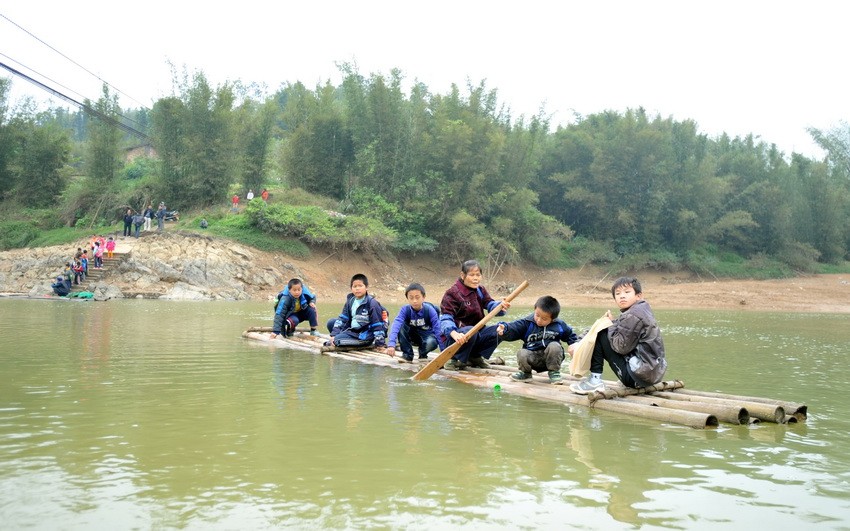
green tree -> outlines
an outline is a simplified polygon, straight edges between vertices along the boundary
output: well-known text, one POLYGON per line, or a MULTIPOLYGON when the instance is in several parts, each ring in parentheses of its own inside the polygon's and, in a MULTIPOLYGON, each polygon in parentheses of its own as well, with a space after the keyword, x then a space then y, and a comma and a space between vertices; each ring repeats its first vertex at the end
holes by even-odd
POLYGON ((185 78, 180 87, 181 95, 157 101, 152 110, 151 117, 154 146, 161 158, 160 185, 166 201, 181 208, 209 205, 226 199, 240 161, 241 154, 236 143, 236 133, 233 107, 235 99, 233 86, 226 83, 213 90, 202 73, 194 73, 191 81, 185 78))
POLYGON ((85 104, 95 110, 98 115, 89 118, 88 159, 87 163, 89 176, 98 186, 109 188, 114 182, 122 165, 120 145, 121 133, 113 124, 102 118, 107 118, 115 120, 121 115, 116 94, 110 95, 108 87, 105 83, 102 88, 102 96, 93 104, 87 100, 85 104))
POLYGON ((238 110, 241 126, 241 130, 238 136, 242 145, 241 150, 243 154, 242 166, 242 184, 244 188, 259 192, 265 180, 265 167, 269 151, 277 108, 275 101, 270 99, 264 103, 258 104, 248 99, 238 110))

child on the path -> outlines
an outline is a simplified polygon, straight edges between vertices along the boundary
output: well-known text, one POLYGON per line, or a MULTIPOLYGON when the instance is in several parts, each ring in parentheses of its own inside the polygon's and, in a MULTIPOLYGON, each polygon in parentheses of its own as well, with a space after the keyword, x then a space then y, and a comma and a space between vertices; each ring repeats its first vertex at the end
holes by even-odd
POLYGON ((113 258, 113 254, 116 246, 116 243, 114 239, 110 236, 106 242, 106 246, 107 256, 109 259, 113 258))

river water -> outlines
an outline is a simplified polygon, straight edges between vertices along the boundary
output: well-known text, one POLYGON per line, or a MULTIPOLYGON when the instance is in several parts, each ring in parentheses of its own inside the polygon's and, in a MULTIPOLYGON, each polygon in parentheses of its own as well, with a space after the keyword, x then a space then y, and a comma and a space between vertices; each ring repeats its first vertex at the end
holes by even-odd
MULTIPOLYGON (((143 529, 404 528, 717 529, 748 526, 772 529, 850 529, 850 417, 846 392, 850 385, 850 328, 847 315, 656 310, 665 338, 670 366, 667 379, 682 379, 688 388, 774 398, 808 404, 810 416, 806 424, 731 426, 700 430, 577 407, 541 402, 438 378, 420 383, 409 380, 410 373, 257 344, 239 337, 246 327, 270 324, 270 302, 73 301, 0 300, 0 529, 143 529)), ((589 327, 601 310, 567 310, 561 316, 575 327, 589 327)), ((518 344, 501 344, 499 352, 509 358, 518 344)), ((321 319, 335 314, 335 308, 322 309, 321 319)))

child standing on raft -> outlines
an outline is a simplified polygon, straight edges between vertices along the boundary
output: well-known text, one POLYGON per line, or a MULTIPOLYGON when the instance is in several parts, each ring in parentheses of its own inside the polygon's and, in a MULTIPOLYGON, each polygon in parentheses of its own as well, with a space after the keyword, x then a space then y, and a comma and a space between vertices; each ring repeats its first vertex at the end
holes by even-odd
POLYGON ((502 308, 497 315, 504 315, 511 302, 494 300, 486 289, 480 285, 482 278, 481 266, 477 260, 468 260, 462 264, 460 277, 445 293, 441 302, 441 315, 440 319, 443 342, 447 347, 454 343, 462 345, 450 360, 444 365, 444 369, 457 371, 469 366, 480 368, 490 367, 487 361, 495 350, 498 342, 495 326, 484 327, 476 334, 467 337, 466 333, 488 313, 498 307, 502 308))

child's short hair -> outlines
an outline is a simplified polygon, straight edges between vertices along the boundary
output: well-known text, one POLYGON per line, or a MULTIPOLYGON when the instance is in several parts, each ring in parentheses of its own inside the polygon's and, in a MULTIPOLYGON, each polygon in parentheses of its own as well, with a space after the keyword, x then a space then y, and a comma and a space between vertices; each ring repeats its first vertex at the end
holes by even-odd
POLYGON ((419 283, 414 282, 409 285, 408 286, 405 290, 404 295, 405 293, 405 298, 407 298, 409 292, 412 291, 416 290, 420 291, 423 297, 427 294, 426 293, 424 287, 419 283))
POLYGON ((368 279, 365 274, 357 273, 359 274, 356 274, 351 277, 350 286, 356 281, 361 281, 364 285, 368 287, 369 283, 368 284, 368 279))
POLYGON ((626 286, 631 286, 634 290, 636 294, 642 294, 642 289, 640 283, 638 279, 634 277, 620 277, 614 281, 611 290, 612 297, 614 297, 617 289, 626 286))
POLYGON ((462 263, 461 271, 464 275, 468 273, 473 269, 477 269, 480 271, 482 270, 479 262, 473 258, 462 263))
POLYGON ((288 281, 287 288, 290 289, 297 285, 302 285, 302 281, 298 278, 293 278, 288 281))
POLYGON ((557 318, 560 312, 560 304, 554 297, 546 295, 539 298, 535 303, 534 308, 538 309, 550 315, 553 320, 557 318))

